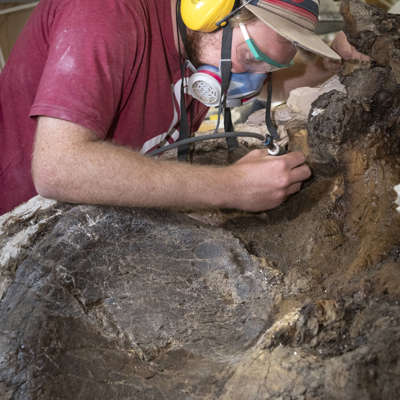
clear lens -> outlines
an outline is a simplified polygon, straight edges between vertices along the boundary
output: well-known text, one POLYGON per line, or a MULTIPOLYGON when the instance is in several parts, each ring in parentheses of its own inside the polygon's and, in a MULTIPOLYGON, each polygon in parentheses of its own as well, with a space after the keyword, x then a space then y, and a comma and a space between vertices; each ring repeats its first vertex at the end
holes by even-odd
POLYGON ((244 23, 240 23, 239 26, 245 42, 238 46, 236 50, 238 61, 245 67, 248 72, 265 73, 272 72, 281 69, 286 68, 292 65, 292 61, 289 62, 289 64, 283 64, 271 58, 266 54, 261 51, 257 46, 253 39, 251 39, 244 23))
POLYGON ((245 41, 236 47, 236 55, 239 63, 244 67, 247 72, 262 73, 267 73, 275 71, 281 69, 281 68, 274 66, 263 61, 256 60, 245 41))

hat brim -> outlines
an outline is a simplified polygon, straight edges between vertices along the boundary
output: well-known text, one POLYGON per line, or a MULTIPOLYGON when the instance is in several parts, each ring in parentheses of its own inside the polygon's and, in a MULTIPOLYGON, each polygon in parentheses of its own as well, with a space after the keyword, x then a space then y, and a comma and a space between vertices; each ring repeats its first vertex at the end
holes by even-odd
POLYGON ((305 49, 306 50, 331 59, 337 60, 341 60, 341 57, 333 50, 317 35, 313 32, 279 15, 259 7, 248 4, 246 8, 262 21, 269 27, 288 40, 296 45, 305 49))

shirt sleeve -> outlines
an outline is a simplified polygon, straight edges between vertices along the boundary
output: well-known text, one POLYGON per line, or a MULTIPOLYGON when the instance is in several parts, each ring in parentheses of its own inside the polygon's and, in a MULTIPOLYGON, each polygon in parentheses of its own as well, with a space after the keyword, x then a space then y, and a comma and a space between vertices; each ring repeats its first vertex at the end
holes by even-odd
POLYGON ((123 2, 104 0, 99 8, 99 2, 87 0, 74 0, 66 2, 62 2, 48 28, 48 56, 29 116, 37 116, 41 115, 63 119, 76 123, 93 131, 99 138, 105 138, 115 119, 123 97, 124 86, 128 80, 139 51, 137 44, 139 35, 143 35, 143 29, 138 29, 137 16, 133 14, 132 8, 125 7, 123 2))

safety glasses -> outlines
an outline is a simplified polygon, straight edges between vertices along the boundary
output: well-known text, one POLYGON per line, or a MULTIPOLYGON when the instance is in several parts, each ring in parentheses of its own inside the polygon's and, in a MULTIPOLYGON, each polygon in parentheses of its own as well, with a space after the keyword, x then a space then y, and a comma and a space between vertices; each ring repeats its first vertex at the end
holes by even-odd
POLYGON ((244 24, 240 22, 239 26, 246 44, 252 55, 252 57, 246 56, 243 50, 240 45, 237 50, 239 61, 243 63, 246 67, 249 72, 272 72, 280 69, 287 68, 294 64, 292 60, 289 64, 282 64, 274 60, 269 57, 258 48, 253 39, 250 38, 247 30, 244 24))

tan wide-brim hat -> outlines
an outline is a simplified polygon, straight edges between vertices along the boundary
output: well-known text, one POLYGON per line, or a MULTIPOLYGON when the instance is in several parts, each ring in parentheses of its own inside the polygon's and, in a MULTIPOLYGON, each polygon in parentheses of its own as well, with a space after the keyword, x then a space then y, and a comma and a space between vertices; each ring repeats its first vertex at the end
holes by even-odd
POLYGON ((258 0, 257 5, 247 4, 244 6, 269 27, 288 40, 296 45, 306 50, 324 57, 336 60, 341 60, 341 57, 324 42, 318 35, 314 33, 318 16, 318 2, 314 0, 258 0), (310 8, 314 12, 309 12, 310 8))

